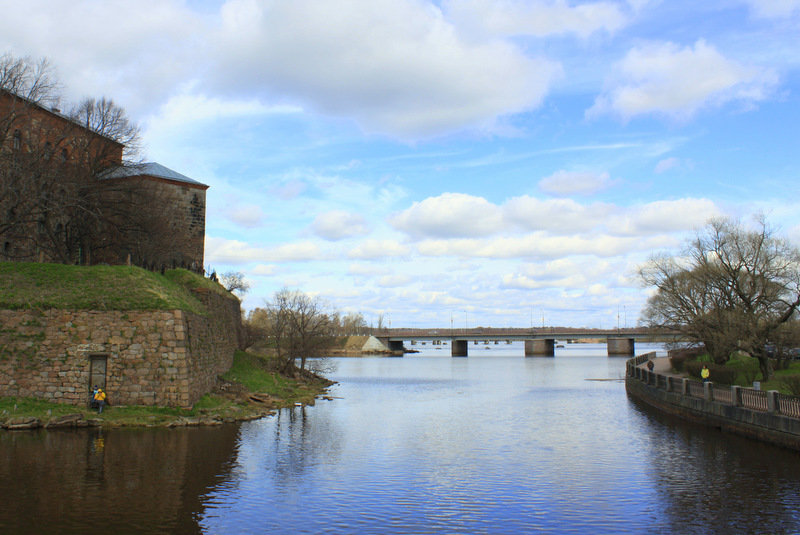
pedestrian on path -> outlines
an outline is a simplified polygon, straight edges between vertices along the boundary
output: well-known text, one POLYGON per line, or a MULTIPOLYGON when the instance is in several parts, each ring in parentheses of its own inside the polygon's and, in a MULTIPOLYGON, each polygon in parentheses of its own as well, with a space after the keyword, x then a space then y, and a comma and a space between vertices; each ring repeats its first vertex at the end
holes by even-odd
POLYGON ((702 379, 703 383, 705 383, 709 381, 710 374, 710 370, 708 369, 707 365, 704 364, 700 374, 702 379))

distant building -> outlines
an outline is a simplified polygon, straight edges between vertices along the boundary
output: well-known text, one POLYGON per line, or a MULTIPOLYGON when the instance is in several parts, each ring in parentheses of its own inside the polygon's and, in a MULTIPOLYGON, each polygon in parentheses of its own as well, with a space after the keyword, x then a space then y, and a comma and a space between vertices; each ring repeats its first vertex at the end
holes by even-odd
POLYGON ((37 261, 84 264, 123 264, 128 262, 153 269, 183 267, 200 271, 204 262, 206 192, 208 186, 156 163, 127 164, 123 162, 123 145, 62 114, 58 109, 49 109, 0 89, 0 261, 37 261))

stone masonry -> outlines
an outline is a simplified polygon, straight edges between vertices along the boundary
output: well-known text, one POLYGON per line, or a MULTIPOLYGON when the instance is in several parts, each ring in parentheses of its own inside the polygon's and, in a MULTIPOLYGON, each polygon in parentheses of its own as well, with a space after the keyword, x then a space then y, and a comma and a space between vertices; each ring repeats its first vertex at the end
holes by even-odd
POLYGON ((190 407, 214 386, 216 377, 229 369, 241 337, 241 324, 238 300, 206 292, 196 292, 196 296, 207 306, 208 317, 180 310, 157 311, 0 310, 0 396, 31 397, 49 401, 79 405, 87 403, 90 390, 90 363, 92 357, 107 357, 106 387, 111 405, 148 405, 190 407))

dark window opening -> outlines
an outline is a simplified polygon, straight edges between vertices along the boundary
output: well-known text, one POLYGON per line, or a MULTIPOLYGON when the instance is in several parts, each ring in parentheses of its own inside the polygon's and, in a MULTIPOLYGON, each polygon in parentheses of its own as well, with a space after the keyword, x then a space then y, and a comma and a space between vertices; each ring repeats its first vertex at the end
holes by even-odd
POLYGON ((18 129, 14 131, 13 138, 13 150, 17 150, 21 149, 21 142, 22 136, 20 130, 19 131, 18 129))

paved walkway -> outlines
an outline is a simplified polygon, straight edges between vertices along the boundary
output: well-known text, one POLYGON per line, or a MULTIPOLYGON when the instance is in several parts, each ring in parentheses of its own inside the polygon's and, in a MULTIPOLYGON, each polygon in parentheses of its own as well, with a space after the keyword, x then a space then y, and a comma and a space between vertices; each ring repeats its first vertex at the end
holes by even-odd
MULTIPOLYGON (((663 375, 677 377, 687 377, 687 374, 683 373, 673 373, 670 362, 669 357, 657 357, 652 359, 654 366, 653 372, 663 375)), ((639 365, 640 368, 647 369, 647 360, 645 362, 639 365)))

